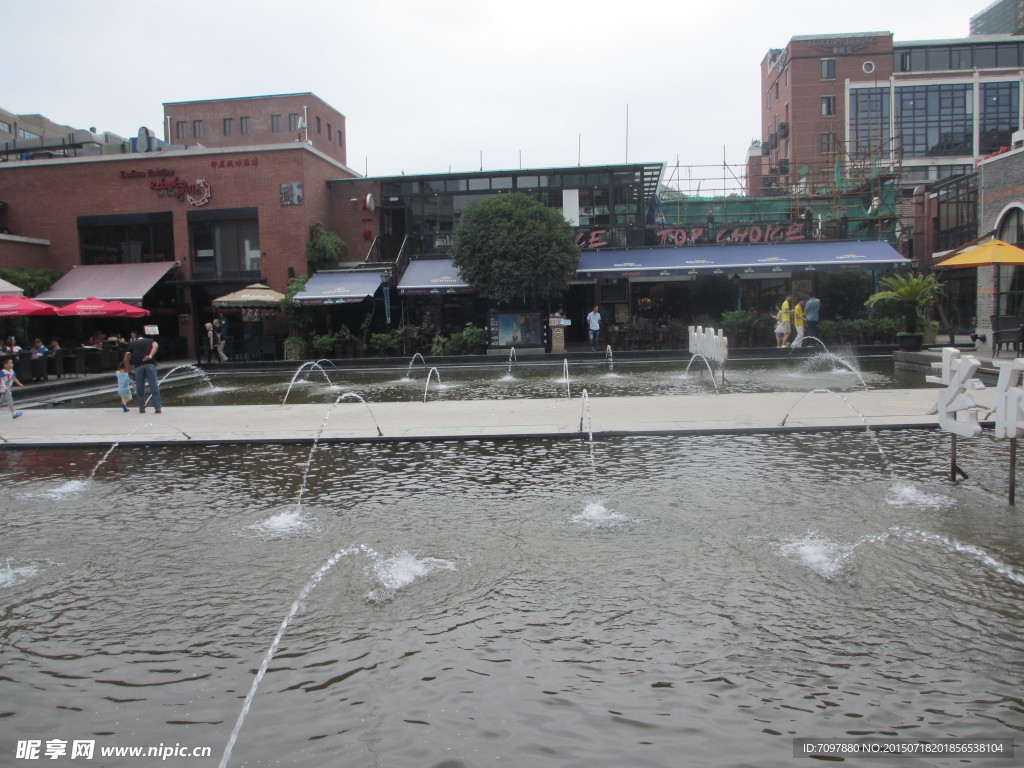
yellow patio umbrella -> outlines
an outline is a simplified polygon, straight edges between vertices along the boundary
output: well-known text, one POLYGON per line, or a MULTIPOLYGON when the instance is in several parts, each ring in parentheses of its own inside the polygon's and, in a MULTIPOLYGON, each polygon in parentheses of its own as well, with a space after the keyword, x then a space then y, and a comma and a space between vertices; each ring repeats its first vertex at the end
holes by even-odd
POLYGON ((981 244, 971 247, 935 262, 933 266, 937 269, 952 268, 965 268, 996 265, 1024 265, 1024 250, 998 239, 991 239, 981 244))

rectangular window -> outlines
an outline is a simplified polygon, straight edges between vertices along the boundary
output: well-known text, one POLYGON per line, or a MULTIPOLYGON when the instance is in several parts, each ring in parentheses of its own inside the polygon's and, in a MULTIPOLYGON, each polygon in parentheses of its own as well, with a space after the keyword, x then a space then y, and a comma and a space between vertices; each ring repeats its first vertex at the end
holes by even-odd
POLYGON ((233 118, 224 118, 223 123, 223 132, 224 136, 228 136, 232 135, 233 131, 233 118))
POLYGON ((316 116, 315 119, 316 128, 316 132, 318 135, 321 134, 321 118, 318 116, 316 116))
POLYGON ((258 221, 254 219, 240 220, 189 220, 189 231, 193 261, 193 274, 201 277, 238 278, 245 279, 258 276, 260 268, 260 254, 258 221))
POLYGON ((0 131, 11 133, 12 131, 12 125, 4 121, 0 121, 0 131))
POLYGON ((280 132, 282 123, 280 114, 271 114, 271 132, 280 132))
POLYGON ((250 117, 244 116, 240 118, 240 134, 244 135, 248 135, 250 132, 250 117))
POLYGON ((1020 98, 1020 82, 981 83, 981 103, 979 149, 981 154, 989 154, 1003 147, 1010 147, 1012 134, 1020 128, 1018 117, 1020 98))
POLYGON ((40 135, 28 130, 24 129, 18 129, 18 137, 26 139, 36 139, 41 138, 40 135))
POLYGON ((186 139, 186 121, 176 121, 176 138, 181 139, 186 139))
POLYGON ((329 141, 333 141, 332 128, 331 124, 327 122, 326 126, 327 132, 327 140, 329 141))
POLYGON ((820 61, 821 69, 821 80, 834 80, 836 76, 836 59, 823 59, 820 61))
POLYGON ((969 84, 905 86, 897 88, 896 109, 897 132, 904 157, 933 157, 971 155, 973 143, 973 87, 969 84))
POLYGON ((201 138, 203 135, 203 125, 202 120, 193 120, 193 138, 201 138))
POLYGON ((166 261, 174 258, 172 213, 167 212, 153 213, 79 217, 78 226, 81 260, 82 264, 119 264, 166 261))
POLYGON ((299 124, 299 115, 296 113, 290 113, 288 117, 288 123, 290 131, 297 131, 299 124))
POLYGON ((820 154, 829 154, 832 152, 834 136, 831 132, 824 132, 820 134, 820 154))
POLYGON ((828 116, 835 115, 835 96, 821 96, 821 116, 828 116))
POLYGON ((890 91, 888 87, 853 89, 850 94, 849 115, 850 124, 849 151, 854 162, 870 162, 884 157, 890 150, 890 91))

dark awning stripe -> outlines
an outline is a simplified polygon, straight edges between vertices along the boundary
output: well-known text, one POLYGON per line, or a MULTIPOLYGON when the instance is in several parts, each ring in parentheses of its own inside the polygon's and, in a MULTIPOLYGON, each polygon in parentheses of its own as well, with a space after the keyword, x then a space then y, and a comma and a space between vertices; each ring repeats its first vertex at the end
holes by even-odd
POLYGON ((117 300, 132 304, 139 304, 147 292, 179 262, 172 261, 142 263, 91 265, 77 265, 55 282, 51 288, 35 297, 39 300, 61 305, 87 298, 95 298, 111 301, 117 300))
POLYGON ((804 272, 869 269, 892 269, 909 266, 910 262, 887 243, 879 241, 814 242, 803 243, 782 243, 722 246, 713 245, 666 248, 601 250, 582 252, 577 272, 580 277, 614 277, 719 274, 767 274, 781 272, 804 272))

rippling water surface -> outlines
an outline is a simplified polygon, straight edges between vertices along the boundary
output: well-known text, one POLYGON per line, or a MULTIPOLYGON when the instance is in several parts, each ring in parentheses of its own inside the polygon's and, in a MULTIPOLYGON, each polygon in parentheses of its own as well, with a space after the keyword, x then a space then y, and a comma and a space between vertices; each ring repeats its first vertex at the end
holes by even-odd
MULTIPOLYGON (((197 379, 194 367, 187 366, 169 376, 160 389, 166 405, 277 404, 287 397, 287 403, 330 403, 342 394, 354 390, 370 403, 423 400, 529 399, 566 397, 567 391, 577 397, 585 388, 591 396, 644 396, 697 394, 713 392, 806 392, 817 387, 841 391, 925 386, 923 376, 894 372, 891 358, 854 360, 832 354, 790 359, 765 364, 736 361, 726 365, 724 382, 717 366, 713 375, 699 358, 691 366, 688 359, 656 363, 570 364, 568 381, 562 360, 555 363, 524 362, 512 367, 506 365, 441 367, 434 373, 422 366, 375 370, 340 369, 325 361, 320 367, 306 366, 291 372, 259 375, 227 373, 197 379)), ((100 397, 72 398, 62 404, 71 407, 113 407, 109 393, 100 397)))
MULTIPOLYGON (((313 454, 300 509, 297 499, 310 453, 308 445, 146 449, 118 448, 89 479, 102 450, 0 452, 5 501, 0 534, 0 764, 9 765, 17 739, 95 739, 98 745, 210 745, 213 758, 149 764, 216 766, 272 639, 305 584, 335 553, 344 553, 296 609, 241 727, 229 765, 454 768, 461 766, 789 766, 794 737, 887 736, 905 738, 1018 737, 1024 724, 1024 537, 1019 510, 1005 504, 1005 443, 990 436, 960 442, 959 460, 972 479, 955 486, 948 482, 948 438, 930 431, 880 432, 881 453, 864 433, 745 437, 629 438, 600 442, 510 441, 319 446, 313 454)), ((986 758, 984 766, 1020 764, 986 758)))

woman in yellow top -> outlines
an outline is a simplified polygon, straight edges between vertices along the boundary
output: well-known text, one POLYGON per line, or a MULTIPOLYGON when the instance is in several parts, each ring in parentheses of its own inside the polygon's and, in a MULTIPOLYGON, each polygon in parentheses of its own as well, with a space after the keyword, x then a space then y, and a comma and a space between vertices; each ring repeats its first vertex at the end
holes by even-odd
POLYGON ((775 331, 777 346, 780 348, 785 347, 791 332, 792 309, 793 295, 787 295, 776 317, 778 321, 775 331))
POLYGON ((805 331, 805 323, 804 300, 798 301, 793 310, 793 324, 796 330, 796 335, 794 340, 791 345, 793 347, 801 347, 803 342, 805 331))

